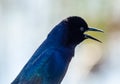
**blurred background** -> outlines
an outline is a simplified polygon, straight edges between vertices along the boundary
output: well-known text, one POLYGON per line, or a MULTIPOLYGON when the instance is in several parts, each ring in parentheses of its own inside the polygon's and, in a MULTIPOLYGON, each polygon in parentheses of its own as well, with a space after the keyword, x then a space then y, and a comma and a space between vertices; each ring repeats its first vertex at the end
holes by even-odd
POLYGON ((99 39, 103 42, 102 44, 91 40, 87 40, 78 45, 76 49, 76 53, 70 65, 67 73, 63 81, 62 80, 62 84, 120 84, 120 29, 120 0, 0 0, 0 84, 10 84, 15 78, 26 63, 38 47, 44 40, 47 36, 47 35, 54 26, 60 22, 60 21, 69 16, 80 16, 84 18, 88 23, 88 25, 94 27, 99 28, 104 30, 104 33, 97 33, 87 32, 91 35, 99 39))

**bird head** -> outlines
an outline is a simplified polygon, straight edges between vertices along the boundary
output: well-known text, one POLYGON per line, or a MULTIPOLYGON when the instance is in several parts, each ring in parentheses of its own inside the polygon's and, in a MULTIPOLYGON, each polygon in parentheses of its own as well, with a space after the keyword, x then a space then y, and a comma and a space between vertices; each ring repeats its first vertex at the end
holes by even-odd
POLYGON ((76 16, 71 16, 73 17, 68 17, 68 18, 64 20, 68 27, 68 42, 66 43, 71 44, 78 44, 84 40, 87 39, 91 39, 96 41, 101 42, 101 41, 89 35, 85 34, 84 33, 88 31, 103 32, 103 31, 99 29, 93 28, 88 27, 88 25, 85 21, 85 20, 80 17, 76 16))

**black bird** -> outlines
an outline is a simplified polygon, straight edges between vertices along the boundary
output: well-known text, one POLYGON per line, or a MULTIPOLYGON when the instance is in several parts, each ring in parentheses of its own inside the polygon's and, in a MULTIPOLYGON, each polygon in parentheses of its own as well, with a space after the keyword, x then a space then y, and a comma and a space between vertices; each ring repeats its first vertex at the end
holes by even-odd
POLYGON ((53 29, 48 35, 46 39, 40 46, 36 51, 28 62, 24 67, 17 77, 16 78, 12 83, 13 84, 60 84, 65 75, 65 74, 67 70, 72 57, 74 56, 74 52, 75 48, 78 44, 84 40, 89 38, 95 40, 99 42, 102 42, 98 40, 97 39, 86 34, 83 33, 87 31, 93 31, 102 32, 104 31, 93 28, 89 28, 87 24, 81 17, 76 16, 72 16, 65 19, 58 24, 53 29))

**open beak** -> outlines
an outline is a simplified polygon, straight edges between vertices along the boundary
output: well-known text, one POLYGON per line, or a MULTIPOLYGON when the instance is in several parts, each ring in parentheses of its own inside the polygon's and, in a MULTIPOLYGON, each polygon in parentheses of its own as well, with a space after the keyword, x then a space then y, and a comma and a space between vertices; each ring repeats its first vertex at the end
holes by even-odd
MULTIPOLYGON (((83 35, 85 35, 85 39, 91 39, 99 42, 102 43, 101 41, 89 35, 85 34, 83 35)), ((103 30, 98 29, 94 28, 90 28, 86 31, 91 31, 102 32, 103 34, 103 30)))
POLYGON ((93 31, 100 32, 104 33, 103 30, 98 29, 94 28, 89 28, 88 31, 93 31))

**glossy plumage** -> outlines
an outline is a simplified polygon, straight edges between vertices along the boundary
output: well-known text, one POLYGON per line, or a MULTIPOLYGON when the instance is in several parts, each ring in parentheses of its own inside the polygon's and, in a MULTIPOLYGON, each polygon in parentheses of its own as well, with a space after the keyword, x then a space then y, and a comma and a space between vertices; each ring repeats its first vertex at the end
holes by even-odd
POLYGON ((91 28, 88 28, 88 26, 86 22, 80 17, 74 16, 70 17, 67 18, 62 21, 56 26, 53 29, 48 35, 48 36, 46 39, 40 46, 36 51, 28 62, 24 67, 20 73, 12 83, 13 84, 60 84, 65 75, 66 72, 68 67, 71 60, 74 55, 74 51, 77 44, 78 44, 84 40, 88 38, 99 41, 99 40, 96 39, 88 35, 84 34, 84 32, 89 30, 92 29, 96 31, 103 32, 100 30, 95 29, 91 28))

